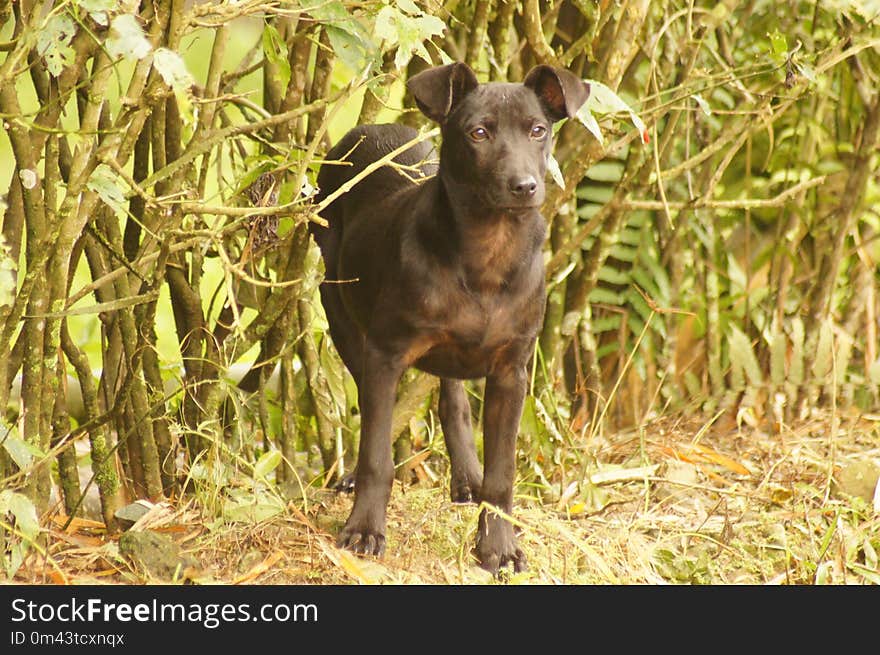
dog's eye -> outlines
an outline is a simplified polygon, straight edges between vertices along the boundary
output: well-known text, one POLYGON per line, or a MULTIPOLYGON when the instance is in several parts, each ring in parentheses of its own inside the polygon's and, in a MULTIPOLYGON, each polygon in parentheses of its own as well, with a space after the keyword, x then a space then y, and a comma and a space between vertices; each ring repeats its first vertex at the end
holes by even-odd
POLYGON ((488 138, 488 131, 483 127, 476 127, 470 132, 470 136, 472 140, 477 141, 482 141, 488 138))
POLYGON ((531 137, 536 139, 540 139, 544 137, 547 132, 547 128, 544 126, 539 124, 532 127, 531 130, 531 137))

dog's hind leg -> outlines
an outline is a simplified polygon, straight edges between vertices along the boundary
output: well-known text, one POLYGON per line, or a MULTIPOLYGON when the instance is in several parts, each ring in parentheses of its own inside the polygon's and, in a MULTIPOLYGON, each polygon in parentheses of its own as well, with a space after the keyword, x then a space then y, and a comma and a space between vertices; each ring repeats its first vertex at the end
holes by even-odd
POLYGON ((406 367, 402 356, 386 352, 367 342, 364 347, 363 370, 359 387, 359 402, 362 410, 361 433, 356 473, 354 506, 346 524, 339 534, 337 544, 359 553, 371 555, 381 555, 385 548, 385 526, 387 506, 390 496, 394 473, 390 438, 392 415, 397 384, 406 367))
POLYGON ((460 380, 441 378, 439 402, 439 416, 450 461, 451 476, 450 485, 451 498, 453 502, 478 502, 482 480, 482 473, 475 447, 471 424, 470 407, 463 384, 460 380))

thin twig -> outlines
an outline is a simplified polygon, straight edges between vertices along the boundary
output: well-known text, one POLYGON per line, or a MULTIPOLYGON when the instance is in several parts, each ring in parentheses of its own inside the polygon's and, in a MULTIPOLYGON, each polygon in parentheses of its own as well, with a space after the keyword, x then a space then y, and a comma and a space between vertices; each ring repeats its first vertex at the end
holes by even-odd
POLYGON ((620 208, 632 210, 696 209, 701 208, 728 209, 748 209, 778 207, 783 205, 800 192, 819 186, 825 183, 827 176, 820 176, 802 182, 791 187, 771 198, 760 198, 733 200, 715 200, 704 197, 699 198, 692 202, 669 202, 646 200, 621 200, 620 208))

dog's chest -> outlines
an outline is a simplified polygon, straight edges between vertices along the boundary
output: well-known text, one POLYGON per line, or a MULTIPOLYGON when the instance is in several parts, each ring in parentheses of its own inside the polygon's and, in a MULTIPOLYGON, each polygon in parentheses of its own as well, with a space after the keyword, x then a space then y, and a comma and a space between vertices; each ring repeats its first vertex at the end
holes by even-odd
POLYGON ((429 372, 446 377, 473 378, 490 374, 500 360, 506 358, 511 352, 526 349, 537 332, 543 312, 540 296, 530 298, 523 294, 513 295, 502 291, 478 293, 462 290, 455 293, 427 294, 421 308, 428 320, 419 331, 422 337, 416 340, 414 365, 429 372))
POLYGON ((507 341, 518 333, 522 327, 512 308, 499 301, 485 300, 480 301, 463 297, 448 306, 449 310, 442 330, 448 340, 463 348, 491 348, 507 341))

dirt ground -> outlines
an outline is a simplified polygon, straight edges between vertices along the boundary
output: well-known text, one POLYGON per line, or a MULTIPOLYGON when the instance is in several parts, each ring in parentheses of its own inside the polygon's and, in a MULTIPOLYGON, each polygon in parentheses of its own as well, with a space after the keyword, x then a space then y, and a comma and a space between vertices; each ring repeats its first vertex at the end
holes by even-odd
MULTIPOLYGON (((880 416, 835 414, 822 414, 777 433, 735 424, 678 418, 657 420, 637 433, 610 435, 588 480, 570 480, 552 502, 537 502, 532 494, 519 493, 514 514, 530 569, 496 580, 476 566, 471 554, 479 508, 450 503, 444 483, 395 484, 388 515, 387 552, 382 559, 360 558, 334 547, 334 536, 349 512, 353 498, 327 490, 311 491, 305 500, 290 501, 277 515, 262 521, 224 521, 211 516, 195 500, 154 506, 132 529, 156 532, 179 549, 182 563, 170 576, 173 583, 292 584, 814 584, 880 584, 880 490, 880 416)), ((31 553, 14 580, 26 583, 119 584, 168 582, 134 560, 117 538, 107 539, 100 523, 76 518, 63 532, 64 517, 56 516, 49 522, 47 556, 31 553)))

